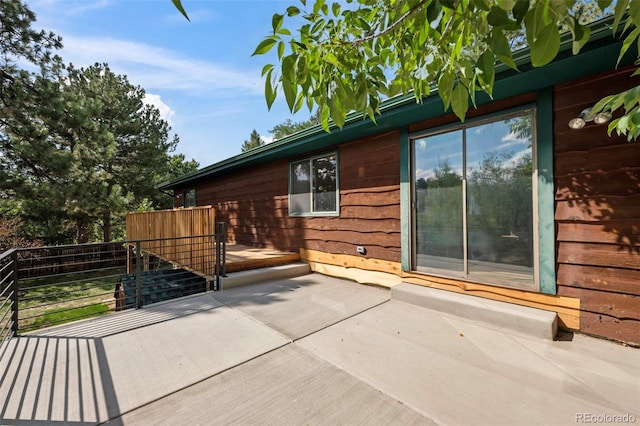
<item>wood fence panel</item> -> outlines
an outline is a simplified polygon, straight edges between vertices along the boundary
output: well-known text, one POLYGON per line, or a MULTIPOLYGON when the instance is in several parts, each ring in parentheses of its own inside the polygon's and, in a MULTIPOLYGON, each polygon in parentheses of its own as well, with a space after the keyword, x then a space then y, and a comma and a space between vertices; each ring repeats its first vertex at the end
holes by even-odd
POLYGON ((128 213, 126 219, 126 237, 129 242, 140 241, 142 249, 166 260, 191 270, 207 275, 212 274, 215 257, 215 249, 214 240, 211 236, 215 233, 215 209, 211 205, 191 208, 186 208, 135 213, 128 213))

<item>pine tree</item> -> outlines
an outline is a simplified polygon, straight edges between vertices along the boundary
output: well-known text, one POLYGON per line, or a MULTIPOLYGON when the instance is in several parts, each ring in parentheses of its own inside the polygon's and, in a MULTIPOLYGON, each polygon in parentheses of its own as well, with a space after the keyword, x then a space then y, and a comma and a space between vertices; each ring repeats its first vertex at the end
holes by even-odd
POLYGON ((250 150, 264 145, 264 141, 261 138, 257 131, 254 129, 250 135, 250 136, 249 140, 245 140, 241 148, 241 152, 245 152, 250 150))
POLYGON ((174 149, 178 142, 177 136, 169 140, 169 127, 155 107, 144 104, 145 90, 129 83, 125 76, 114 74, 106 64, 97 64, 85 69, 68 68, 66 74, 56 82, 38 81, 38 90, 59 90, 50 101, 32 109, 16 120, 9 122, 5 129, 11 149, 4 150, 3 160, 15 166, 3 168, 8 179, 5 184, 21 201, 21 211, 29 222, 48 225, 40 228, 49 243, 67 242, 71 238, 79 243, 95 240, 111 241, 113 222, 121 223, 125 213, 145 198, 156 197, 157 176, 165 174, 169 163, 168 153, 174 149), (57 226, 48 222, 52 218, 58 218, 57 226))

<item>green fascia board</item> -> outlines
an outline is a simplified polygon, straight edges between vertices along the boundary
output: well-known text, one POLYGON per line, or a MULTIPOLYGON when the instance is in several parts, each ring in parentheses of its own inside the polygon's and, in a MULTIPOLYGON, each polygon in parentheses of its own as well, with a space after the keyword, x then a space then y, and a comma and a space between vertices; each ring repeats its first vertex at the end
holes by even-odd
MULTIPOLYGON (((380 112, 375 123, 361 113, 350 113, 347 117, 343 130, 333 127, 330 132, 325 132, 319 124, 271 143, 227 159, 176 179, 160 184, 159 190, 173 189, 192 185, 201 180, 230 173, 239 170, 307 154, 334 146, 341 143, 390 130, 399 129, 413 123, 442 115, 451 111, 445 111, 438 95, 431 95, 418 103, 412 93, 387 99, 380 105, 380 112)), ((492 99, 484 92, 476 94, 476 104, 480 105, 496 100, 502 99, 537 90, 557 84, 615 68, 622 42, 619 38, 612 35, 610 25, 612 19, 599 21, 593 25, 591 38, 578 55, 572 55, 570 38, 566 37, 561 46, 561 51, 553 62, 543 67, 533 68, 530 64, 529 49, 524 49, 514 52, 514 59, 519 68, 519 72, 502 65, 498 66, 492 99)), ((632 63, 635 52, 628 52, 621 62, 621 67, 632 63)))

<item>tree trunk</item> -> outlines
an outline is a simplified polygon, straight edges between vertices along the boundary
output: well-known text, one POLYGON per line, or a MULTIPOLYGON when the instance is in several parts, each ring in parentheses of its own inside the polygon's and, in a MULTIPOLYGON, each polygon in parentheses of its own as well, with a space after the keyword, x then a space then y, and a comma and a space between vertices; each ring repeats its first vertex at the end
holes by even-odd
POLYGON ((77 219, 76 226, 76 238, 77 244, 83 244, 87 242, 88 236, 88 226, 86 222, 81 219, 77 219))
POLYGON ((110 212, 104 212, 103 215, 103 226, 102 224, 103 232, 103 242, 110 242, 111 240, 111 221, 110 212))

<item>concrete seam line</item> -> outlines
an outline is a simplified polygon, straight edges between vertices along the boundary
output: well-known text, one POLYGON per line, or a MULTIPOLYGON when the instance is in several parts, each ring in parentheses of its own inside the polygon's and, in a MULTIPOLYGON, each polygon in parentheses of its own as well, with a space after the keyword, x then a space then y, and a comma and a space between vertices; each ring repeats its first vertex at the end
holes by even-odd
MULTIPOLYGON (((289 337, 279 331, 257 319, 245 313, 241 310, 237 308, 232 303, 228 303, 218 300, 220 299, 214 299, 223 304, 223 306, 227 307, 247 318, 253 322, 268 328, 273 331, 277 333, 278 335, 282 337, 290 343, 294 341, 289 337)), ((265 293, 264 295, 271 294, 269 293, 265 293)))
POLYGON ((121 413, 117 417, 110 418, 105 421, 97 424, 103 425, 113 421, 146 406, 150 405, 201 383, 228 371, 280 349, 293 343, 299 340, 319 332, 368 311, 387 303, 392 299, 388 299, 367 308, 354 313, 346 317, 305 335, 293 340, 269 326, 261 322, 229 304, 219 300, 214 298, 214 299, 231 309, 252 320, 257 323, 262 325, 276 332, 289 341, 274 348, 247 359, 239 363, 230 366, 214 374, 208 376, 188 385, 182 387, 162 396, 121 413))
POLYGON ((350 319, 356 316, 388 303, 392 299, 388 299, 384 301, 352 314, 335 322, 331 323, 307 334, 292 340, 294 343, 300 340, 338 324, 350 319))
POLYGON ((118 415, 96 424, 103 425, 107 424, 139 409, 150 405, 192 387, 202 383, 219 375, 257 359, 263 356, 276 351, 293 343, 292 341, 288 341, 288 342, 252 357, 222 370, 188 385, 184 386, 169 393, 123 412, 118 415))

